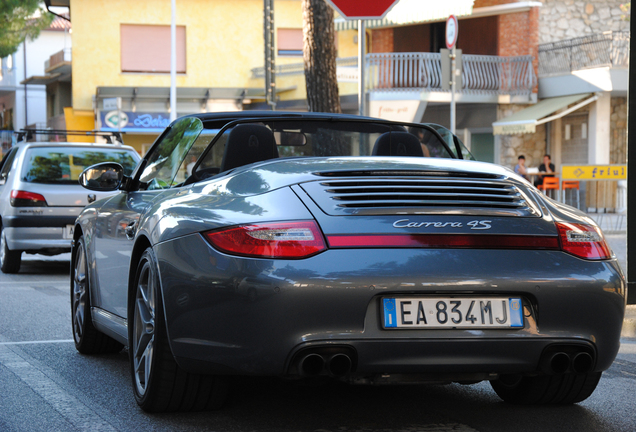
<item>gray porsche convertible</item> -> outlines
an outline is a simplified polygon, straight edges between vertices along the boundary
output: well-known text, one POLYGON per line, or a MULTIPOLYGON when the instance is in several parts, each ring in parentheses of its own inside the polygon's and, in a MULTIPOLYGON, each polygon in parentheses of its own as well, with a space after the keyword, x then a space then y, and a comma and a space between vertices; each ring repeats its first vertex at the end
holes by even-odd
POLYGON ((353 384, 472 383, 487 380, 505 402, 524 404, 572 404, 588 398, 618 352, 626 295, 624 276, 599 227, 583 212, 550 199, 508 168, 475 161, 459 139, 442 126, 399 123, 355 116, 309 113, 241 112, 201 114, 178 118, 160 136, 129 178, 119 164, 110 162, 91 166, 80 175, 80 184, 92 191, 119 191, 114 196, 89 204, 77 219, 73 238, 71 288, 72 327, 77 350, 84 354, 117 352, 128 346, 134 397, 143 410, 155 412, 213 409, 223 405, 232 376, 276 376, 289 379, 335 379, 353 384))

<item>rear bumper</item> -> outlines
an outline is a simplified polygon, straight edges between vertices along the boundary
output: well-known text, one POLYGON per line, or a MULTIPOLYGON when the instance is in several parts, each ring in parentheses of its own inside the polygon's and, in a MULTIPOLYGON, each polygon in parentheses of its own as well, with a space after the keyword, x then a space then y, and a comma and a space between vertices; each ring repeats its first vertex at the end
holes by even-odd
POLYGON ((44 250, 55 251, 58 253, 69 252, 71 249, 71 239, 63 239, 65 227, 23 227, 17 228, 5 226, 3 229, 5 233, 7 244, 9 249, 19 251, 33 251, 44 250))
POLYGON ((4 216, 2 219, 2 223, 3 227, 18 228, 41 228, 64 227, 67 225, 73 225, 78 215, 64 216, 30 216, 20 215, 18 216, 4 216))
POLYGON ((306 349, 339 346, 354 350, 355 375, 394 374, 421 374, 450 375, 467 379, 505 373, 535 373, 541 368, 540 360, 545 350, 554 345, 574 345, 594 355, 593 371, 608 369, 617 354, 625 306, 625 282, 615 260, 599 262, 585 261, 557 251, 377 249, 331 250, 305 260, 271 260, 231 257, 215 251, 197 234, 156 245, 156 251, 160 267, 164 304, 171 347, 181 366, 197 372, 257 375, 293 375, 298 353, 306 349), (524 329, 448 329, 386 330, 382 328, 380 301, 386 295, 446 296, 507 295, 524 298, 524 329))
MULTIPOLYGON (((346 373, 349 380, 357 381, 369 378, 375 381, 392 376, 417 376, 419 380, 434 381, 465 381, 494 379, 503 374, 531 374, 541 371, 549 374, 549 355, 566 349, 571 358, 579 352, 591 353, 595 370, 598 356, 592 343, 576 339, 558 338, 548 338, 529 340, 503 339, 466 339, 430 340, 419 338, 410 340, 377 339, 371 340, 357 339, 327 340, 301 344, 294 348, 286 360, 282 374, 279 365, 270 364, 271 370, 262 370, 262 374, 293 376, 311 376, 320 375, 340 377, 330 366, 330 360, 340 353, 347 355, 351 363, 346 373), (319 354, 322 358, 321 370, 307 375, 302 366, 302 361, 309 354, 319 354)), ((180 365, 188 370, 199 373, 230 374, 252 374, 253 370, 240 367, 248 362, 257 362, 246 357, 233 364, 208 362, 200 356, 176 357, 180 365)))

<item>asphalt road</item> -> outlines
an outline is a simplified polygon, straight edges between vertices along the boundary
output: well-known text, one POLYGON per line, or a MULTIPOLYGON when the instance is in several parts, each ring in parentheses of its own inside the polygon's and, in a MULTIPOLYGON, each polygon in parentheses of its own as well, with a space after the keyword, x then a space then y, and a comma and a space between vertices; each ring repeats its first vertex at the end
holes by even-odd
POLYGON ((196 431, 427 431, 483 432, 497 431, 635 431, 636 425, 636 339, 623 339, 620 354, 612 367, 604 374, 596 391, 588 400, 574 406, 522 407, 502 403, 486 383, 472 385, 363 387, 334 384, 300 384, 272 379, 241 379, 234 382, 232 395, 227 406, 219 412, 149 415, 140 410, 133 399, 126 351, 116 355, 82 356, 74 350, 70 325, 69 264, 64 257, 43 260, 26 257, 20 275, 0 275, 0 431, 196 431))

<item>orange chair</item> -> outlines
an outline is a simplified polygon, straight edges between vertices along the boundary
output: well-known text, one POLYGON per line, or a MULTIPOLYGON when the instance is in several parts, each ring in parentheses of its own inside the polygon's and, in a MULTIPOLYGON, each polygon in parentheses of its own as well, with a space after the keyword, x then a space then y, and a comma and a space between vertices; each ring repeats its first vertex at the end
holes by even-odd
POLYGON ((566 200, 566 192, 568 189, 573 191, 576 190, 577 201, 577 205, 576 207, 580 209, 580 190, 579 181, 569 180, 563 180, 562 182, 563 198, 563 202, 567 201, 566 200))
POLYGON ((557 177, 545 177, 543 178, 543 182, 542 184, 537 186, 539 190, 542 190, 547 196, 547 191, 550 190, 556 190, 558 195, 559 187, 559 178, 557 177))

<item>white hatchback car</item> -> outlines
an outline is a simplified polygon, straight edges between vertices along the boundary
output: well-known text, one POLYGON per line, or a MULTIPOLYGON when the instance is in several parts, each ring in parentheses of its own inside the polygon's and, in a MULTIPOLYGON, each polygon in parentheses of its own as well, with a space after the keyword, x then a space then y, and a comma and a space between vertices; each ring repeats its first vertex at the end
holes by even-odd
POLYGON ((118 162, 123 166, 128 176, 141 158, 133 147, 116 144, 41 142, 22 142, 12 147, 3 160, 0 170, 0 268, 3 273, 16 273, 20 270, 22 252, 34 254, 53 255, 70 252, 73 226, 76 218, 84 207, 89 203, 113 194, 100 192, 88 193, 78 182, 79 174, 87 167, 100 162, 118 162))

